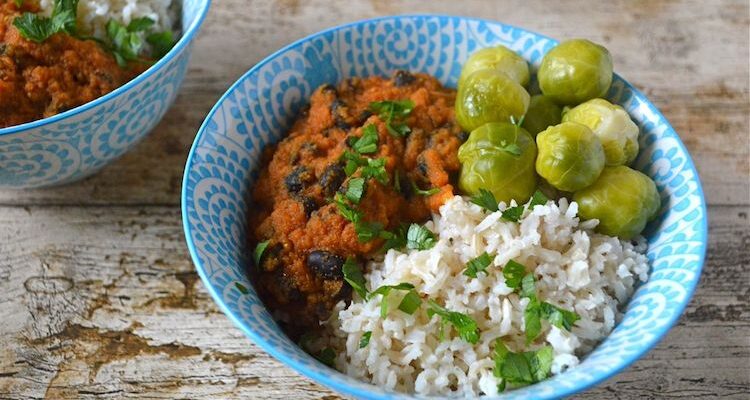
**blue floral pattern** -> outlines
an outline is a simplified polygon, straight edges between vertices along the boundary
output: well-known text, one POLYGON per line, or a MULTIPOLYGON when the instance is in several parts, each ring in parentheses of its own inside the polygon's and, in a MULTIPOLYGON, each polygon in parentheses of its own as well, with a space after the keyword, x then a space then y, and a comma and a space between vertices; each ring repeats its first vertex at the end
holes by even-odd
MULTIPOLYGON (((257 344, 289 366, 331 388, 356 397, 377 399, 412 398, 357 381, 322 365, 303 352, 282 333, 253 291, 244 296, 234 287, 237 282, 253 289, 244 272, 247 264, 246 220, 249 192, 254 182, 262 148, 282 137, 296 113, 317 86, 353 76, 389 75, 399 68, 433 74, 446 85, 455 86, 463 61, 477 48, 502 44, 519 52, 534 66, 538 66, 542 56, 556 44, 554 40, 517 28, 494 22, 456 17, 428 16, 400 16, 364 21, 328 30, 292 44, 261 62, 238 81, 217 104, 200 129, 187 163, 183 188, 183 220, 187 242, 197 269, 209 291, 226 314, 257 344)), ((649 281, 639 287, 629 304, 624 318, 611 335, 575 368, 538 384, 503 394, 502 399, 553 398, 571 394, 601 382, 627 366, 655 345, 679 317, 697 284, 705 255, 707 234, 705 201, 694 165, 675 131, 653 105, 638 91, 618 76, 607 94, 610 100, 626 108, 641 129, 640 143, 642 150, 634 165, 655 180, 663 201, 659 218, 648 227, 649 248, 648 255, 652 268, 649 281)))
POLYGON ((186 72, 191 52, 193 38, 206 14, 210 0, 182 0, 182 19, 185 33, 172 51, 154 66, 124 86, 92 102, 59 115, 15 127, 0 129, 0 188, 30 188, 63 184, 81 179, 94 173, 135 146, 137 142, 150 132, 161 119, 174 101, 186 72))

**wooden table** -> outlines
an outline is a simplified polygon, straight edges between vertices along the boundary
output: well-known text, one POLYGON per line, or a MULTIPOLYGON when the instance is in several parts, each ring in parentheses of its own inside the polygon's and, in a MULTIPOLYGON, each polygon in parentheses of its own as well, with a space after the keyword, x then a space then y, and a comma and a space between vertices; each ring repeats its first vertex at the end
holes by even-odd
POLYGON ((698 166, 709 206, 710 246, 700 286, 680 322, 656 348, 624 372, 578 398, 659 398, 663 397, 747 399, 750 395, 750 285, 749 98, 749 12, 748 1, 654 0, 600 2, 574 1, 561 5, 545 0, 500 1, 450 0, 411 3, 387 0, 281 0, 270 2, 251 0, 216 0, 196 44, 189 73, 174 107, 150 136, 129 154, 88 180, 60 188, 29 191, 0 191, 0 398, 225 398, 334 399, 337 395, 290 370, 252 344, 215 306, 195 273, 184 243, 178 203, 185 155, 204 116, 230 84, 257 61, 288 42, 332 25, 385 14, 427 12, 488 17, 560 38, 585 37, 606 45, 614 55, 616 70, 648 95, 676 127, 698 166))

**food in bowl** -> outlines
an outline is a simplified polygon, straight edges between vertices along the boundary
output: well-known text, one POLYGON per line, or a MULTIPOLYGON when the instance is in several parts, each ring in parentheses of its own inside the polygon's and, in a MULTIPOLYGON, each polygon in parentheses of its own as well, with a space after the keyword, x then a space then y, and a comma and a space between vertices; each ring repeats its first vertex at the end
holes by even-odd
MULTIPOLYGON (((518 62, 493 62, 492 49, 480 52, 483 62, 468 61, 474 70, 460 80, 457 94, 426 75, 400 71, 391 77, 353 78, 317 89, 285 139, 265 152, 265 162, 254 190, 249 222, 254 253, 249 277, 281 326, 317 359, 357 378, 391 390, 428 395, 494 395, 500 391, 535 383, 572 367, 612 331, 636 285, 648 278, 647 246, 640 234, 661 203, 652 180, 627 166, 630 155, 608 159, 603 140, 615 155, 633 152, 630 126, 611 110, 594 107, 591 116, 583 108, 567 121, 562 106, 576 106, 605 94, 613 77, 609 53, 598 45, 582 43, 600 63, 582 62, 577 52, 550 52, 550 71, 576 72, 552 76, 533 106, 541 111, 530 113, 531 97, 518 62), (532 125, 536 138, 522 127, 532 125), (593 88, 586 79, 598 78, 593 88)), ((496 60, 508 60, 508 49, 497 48, 496 60)), ((576 48, 582 41, 563 42, 561 49, 576 48)))
POLYGON ((177 3, 170 0, 138 0, 125 3, 112 0, 12 0, 0 4, 0 64, 2 68, 0 79, 0 129, 52 116, 89 102, 106 94, 128 82, 169 51, 174 44, 177 33, 177 3))

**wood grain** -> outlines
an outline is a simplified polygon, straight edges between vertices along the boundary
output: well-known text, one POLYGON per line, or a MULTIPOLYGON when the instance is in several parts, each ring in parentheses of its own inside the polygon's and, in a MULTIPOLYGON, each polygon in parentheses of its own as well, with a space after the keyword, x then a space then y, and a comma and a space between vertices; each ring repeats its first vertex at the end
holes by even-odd
POLYGON ((337 395, 288 369, 247 340, 216 307, 201 284, 186 253, 180 221, 179 196, 183 166, 190 144, 204 116, 227 87, 253 64, 286 43, 329 26, 378 15, 425 12, 493 18, 559 38, 586 37, 605 44, 615 56, 616 70, 646 93, 657 104, 683 138, 698 167, 709 204, 710 244, 701 282, 688 309, 669 335, 643 359, 603 384, 576 397, 583 398, 747 398, 750 391, 750 137, 750 8, 747 1, 649 0, 600 2, 492 1, 298 0, 217 0, 198 38, 191 66, 177 102, 154 132, 132 152, 90 179, 64 187, 30 191, 0 191, 0 399, 127 398, 150 399, 194 398, 335 399, 337 395))

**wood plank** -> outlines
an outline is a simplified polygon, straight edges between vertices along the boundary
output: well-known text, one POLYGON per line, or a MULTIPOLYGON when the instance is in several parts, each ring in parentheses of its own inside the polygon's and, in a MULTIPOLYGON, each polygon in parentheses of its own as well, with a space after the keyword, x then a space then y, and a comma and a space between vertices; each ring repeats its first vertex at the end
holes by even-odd
POLYGON ((706 3, 699 0, 659 1, 640 0, 591 3, 585 0, 550 2, 539 0, 518 0, 498 2, 441 0, 428 2, 325 0, 298 1, 224 0, 215 3, 196 43, 192 63, 180 95, 165 119, 146 140, 121 159, 88 180, 61 188, 27 191, 0 191, 0 204, 105 204, 130 205, 147 204, 178 205, 184 162, 194 135, 212 105, 237 77, 264 57, 289 42, 328 27, 359 19, 389 14, 412 13, 436 13, 475 16, 498 20, 559 38, 586 37, 604 44, 613 52, 617 71, 646 93, 664 113, 680 134, 697 164, 710 204, 750 205, 750 190, 747 185, 750 168, 748 141, 750 107, 748 5, 745 0, 728 0, 706 3))
MULTIPOLYGON (((4 321, 0 326, 0 398, 231 398, 307 399, 338 398, 335 394, 286 368, 250 342, 215 306, 195 273, 183 243, 179 211, 173 207, 0 207, 0 300, 4 321)), ((750 391, 750 381, 745 368, 750 358, 750 345, 745 334, 750 326, 750 291, 746 285, 750 266, 750 233, 747 222, 750 207, 711 207, 710 251, 700 287, 684 316, 663 342, 641 360, 601 386, 582 394, 581 398, 619 397, 742 398, 750 391)))

